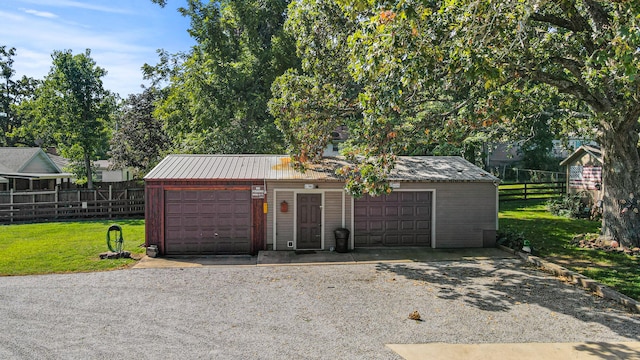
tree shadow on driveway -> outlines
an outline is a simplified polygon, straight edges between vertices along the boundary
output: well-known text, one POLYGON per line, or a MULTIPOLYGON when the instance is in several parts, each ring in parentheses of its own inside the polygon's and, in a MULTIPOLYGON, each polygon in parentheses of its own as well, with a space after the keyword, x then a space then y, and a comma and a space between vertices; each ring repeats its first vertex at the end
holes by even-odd
POLYGON ((583 322, 592 322, 604 325, 619 335, 636 340, 640 340, 640 315, 627 312, 625 308, 612 301, 600 298, 574 285, 563 283, 558 279, 518 260, 506 260, 490 261, 461 261, 399 264, 381 263, 376 266, 377 271, 403 277, 413 281, 415 285, 422 285, 432 289, 435 296, 441 299, 462 302, 466 305, 488 312, 507 312, 516 306, 524 304, 540 306, 558 314, 571 316, 583 322))

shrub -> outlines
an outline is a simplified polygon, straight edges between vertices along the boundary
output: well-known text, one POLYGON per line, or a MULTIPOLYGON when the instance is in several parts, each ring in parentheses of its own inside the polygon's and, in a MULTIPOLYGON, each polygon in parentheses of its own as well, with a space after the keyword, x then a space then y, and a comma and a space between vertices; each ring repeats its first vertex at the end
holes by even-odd
POLYGON ((590 206, 585 204, 583 195, 579 194, 570 194, 558 199, 552 199, 548 201, 546 205, 548 210, 554 215, 571 218, 589 218, 590 214, 590 206))
POLYGON ((513 249, 520 250, 523 246, 525 238, 523 234, 519 232, 508 230, 499 230, 497 234, 496 243, 507 247, 513 249))

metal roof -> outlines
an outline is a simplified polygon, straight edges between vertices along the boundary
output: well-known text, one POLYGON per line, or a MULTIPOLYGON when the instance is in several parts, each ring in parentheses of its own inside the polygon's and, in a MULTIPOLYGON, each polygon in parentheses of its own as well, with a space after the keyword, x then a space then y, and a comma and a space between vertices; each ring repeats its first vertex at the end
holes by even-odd
MULTIPOLYGON (((285 155, 169 155, 145 176, 145 180, 296 180, 326 180, 341 181, 342 179, 335 174, 335 170, 347 164, 344 158, 336 157, 324 158, 320 164, 311 164, 309 170, 303 173, 295 170, 292 166, 290 157, 285 155)), ((466 182, 495 182, 499 179, 460 157, 414 156, 410 157, 398 157, 395 168, 390 175, 389 180, 396 181, 466 182)))

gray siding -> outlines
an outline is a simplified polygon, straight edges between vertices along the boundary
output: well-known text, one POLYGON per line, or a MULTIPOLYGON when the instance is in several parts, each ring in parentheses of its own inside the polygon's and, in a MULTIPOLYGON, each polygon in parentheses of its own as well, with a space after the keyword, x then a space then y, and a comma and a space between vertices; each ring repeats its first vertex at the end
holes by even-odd
POLYGON ((440 248, 483 247, 486 231, 496 231, 496 187, 490 183, 463 183, 447 186, 443 183, 436 192, 436 240, 435 247, 440 248))
MULTIPOLYGON (((278 191, 276 197, 276 204, 272 213, 276 218, 276 236, 277 242, 275 245, 276 250, 293 250, 293 248, 287 246, 288 241, 294 241, 294 218, 295 210, 294 203, 295 197, 293 191, 278 191), (286 201, 289 207, 288 212, 284 213, 280 211, 280 205, 282 201, 286 201)), ((273 236, 273 231, 267 235, 269 239, 269 235, 273 236)), ((271 222, 271 228, 273 228, 273 222, 271 222)), ((273 244, 273 237, 271 240, 273 244)))
POLYGON ((29 162, 26 165, 20 172, 27 173, 58 173, 59 171, 55 167, 50 159, 43 152, 38 154, 29 162))
POLYGON ((342 215, 343 211, 342 206, 342 192, 334 191, 327 191, 324 196, 324 240, 325 238, 324 248, 327 249, 335 245, 335 241, 334 230, 338 228, 342 227, 342 215))
MULTIPOLYGON (((272 249, 274 242, 274 216, 276 225, 275 246, 276 250, 294 250, 286 246, 288 241, 294 241, 295 226, 294 221, 296 193, 316 193, 323 194, 324 208, 323 207, 324 225, 323 233, 324 239, 324 250, 336 245, 333 232, 337 227, 342 227, 342 195, 344 183, 338 182, 307 181, 267 181, 267 200, 269 210, 267 214, 267 240, 268 248, 272 249), (287 213, 281 213, 280 208, 281 201, 287 201, 289 209, 287 213), (303 188, 305 184, 314 184, 318 187, 311 190, 303 188)), ((350 197, 346 197, 345 204, 350 214, 350 197)), ((350 219, 346 218, 346 225, 350 224, 350 219)))
POLYGON ((442 248, 482 247, 496 239, 490 239, 497 229, 497 205, 496 201, 497 187, 491 183, 486 182, 482 183, 469 182, 465 183, 432 183, 402 182, 400 190, 435 190, 435 228, 434 247, 442 248))
MULTIPOLYGON (((445 183, 411 182, 402 182, 399 191, 434 191, 435 212, 433 241, 436 248, 451 248, 491 246, 497 226, 497 204, 496 200, 497 190, 496 186, 489 182, 479 183, 470 182, 466 183, 457 182, 445 183)), ((269 209, 267 220, 267 243, 271 249, 273 242, 273 217, 276 216, 277 250, 293 250, 286 246, 288 241, 293 241, 295 227, 294 220, 295 192, 310 192, 304 188, 304 182, 272 182, 267 182, 269 209), (288 213, 280 213, 280 204, 283 200, 289 203, 288 213), (275 203, 273 202, 275 189, 278 189, 275 203)), ((314 183, 319 186, 311 192, 324 193, 324 248, 328 249, 335 244, 334 229, 343 226, 342 194, 344 183, 314 183)), ((351 248, 353 243, 353 198, 345 194, 344 211, 344 226, 352 231, 350 238, 351 248)))

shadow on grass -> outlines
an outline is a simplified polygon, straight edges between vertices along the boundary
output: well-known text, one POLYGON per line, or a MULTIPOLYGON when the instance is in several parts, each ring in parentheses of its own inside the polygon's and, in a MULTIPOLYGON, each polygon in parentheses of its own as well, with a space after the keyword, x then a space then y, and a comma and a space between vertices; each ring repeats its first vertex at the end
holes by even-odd
POLYGON ((626 254, 595 249, 583 249, 573 243, 573 238, 577 235, 588 233, 600 233, 600 223, 592 221, 554 216, 539 206, 533 206, 519 211, 504 210, 501 214, 500 223, 501 231, 522 234, 523 238, 529 240, 537 254, 571 270, 575 271, 611 287, 636 300, 640 300, 640 258, 630 256, 626 254))
POLYGON ((557 313, 574 317, 584 322, 593 322, 602 324, 620 335, 640 341, 640 316, 628 313, 621 307, 611 302, 596 297, 577 287, 563 284, 557 279, 525 266, 518 260, 509 261, 503 260, 489 263, 476 261, 402 264, 394 264, 382 263, 377 265, 377 271, 393 273, 411 280, 425 283, 436 289, 436 296, 442 299, 460 301, 481 311, 498 312, 506 312, 515 306, 525 304, 535 304, 557 313))

